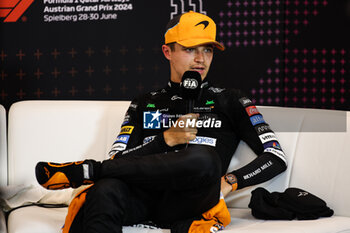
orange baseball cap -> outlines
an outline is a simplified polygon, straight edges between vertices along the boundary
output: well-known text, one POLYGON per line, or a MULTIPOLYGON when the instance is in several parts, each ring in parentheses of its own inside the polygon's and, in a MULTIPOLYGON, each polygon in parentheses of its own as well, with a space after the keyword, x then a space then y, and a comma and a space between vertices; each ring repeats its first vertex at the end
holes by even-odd
POLYGON ((167 44, 175 42, 185 47, 193 47, 199 45, 206 44, 210 43, 215 45, 219 50, 224 50, 225 48, 222 44, 216 41, 216 25, 214 21, 209 17, 203 14, 191 11, 190 11, 179 16, 175 17, 169 22, 167 26, 167 30, 165 34, 165 44, 167 44))

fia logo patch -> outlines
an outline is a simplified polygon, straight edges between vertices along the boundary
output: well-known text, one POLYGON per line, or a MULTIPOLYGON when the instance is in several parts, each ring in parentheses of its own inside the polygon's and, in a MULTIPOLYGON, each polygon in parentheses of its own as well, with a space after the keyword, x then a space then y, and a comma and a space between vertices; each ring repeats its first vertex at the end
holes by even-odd
POLYGON ((183 83, 184 88, 189 89, 196 89, 198 86, 198 81, 196 79, 192 79, 188 78, 184 80, 183 83))

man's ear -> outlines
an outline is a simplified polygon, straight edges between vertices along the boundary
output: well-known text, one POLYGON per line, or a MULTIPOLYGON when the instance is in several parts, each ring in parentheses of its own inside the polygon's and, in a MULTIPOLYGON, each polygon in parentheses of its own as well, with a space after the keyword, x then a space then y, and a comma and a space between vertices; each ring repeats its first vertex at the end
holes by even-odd
POLYGON ((162 45, 162 50, 165 57, 169 60, 171 59, 171 48, 167 45, 162 45))

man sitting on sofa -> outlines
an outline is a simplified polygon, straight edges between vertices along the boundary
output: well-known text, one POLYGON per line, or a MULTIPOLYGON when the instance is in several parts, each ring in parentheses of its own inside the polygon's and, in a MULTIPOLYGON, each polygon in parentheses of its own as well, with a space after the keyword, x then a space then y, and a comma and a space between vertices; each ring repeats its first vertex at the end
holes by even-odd
MULTIPOLYGON (((170 62, 170 79, 167 86, 160 90, 143 95, 133 100, 127 112, 119 134, 110 152, 110 159, 101 162, 90 160, 62 164, 39 162, 36 167, 36 174, 38 182, 47 189, 75 188, 85 184, 94 184, 85 191, 82 203, 71 217, 71 222, 64 228, 66 232, 122 232, 122 225, 131 225, 147 221, 151 221, 161 227, 171 228, 172 232, 210 232, 222 229, 229 221, 220 220, 220 216, 227 220, 227 215, 220 200, 220 189, 224 196, 233 191, 269 180, 282 172, 286 169, 286 159, 275 135, 251 101, 238 90, 228 90, 215 87, 208 82, 207 74, 213 58, 214 47, 224 51, 224 46, 216 41, 216 25, 212 19, 202 14, 190 11, 174 18, 167 25, 165 36, 165 43, 162 47, 163 54, 170 62), (200 97, 194 102, 191 113, 188 112, 187 101, 182 98, 180 84, 185 71, 194 71, 199 73, 202 80, 200 97), (230 162, 240 140, 245 141, 257 155, 256 159, 239 169, 226 174, 230 162), (209 211, 218 210, 218 217, 210 217, 209 211)), ((71 204, 70 211, 77 206, 71 204)))

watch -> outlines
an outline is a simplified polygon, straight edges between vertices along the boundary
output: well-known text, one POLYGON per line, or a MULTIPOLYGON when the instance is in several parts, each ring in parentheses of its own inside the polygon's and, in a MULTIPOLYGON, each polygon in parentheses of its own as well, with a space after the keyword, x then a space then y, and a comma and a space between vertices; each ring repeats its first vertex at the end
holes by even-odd
POLYGON ((229 184, 231 185, 233 190, 232 191, 236 190, 238 185, 237 184, 237 179, 235 175, 231 174, 226 174, 225 177, 225 181, 229 184))

